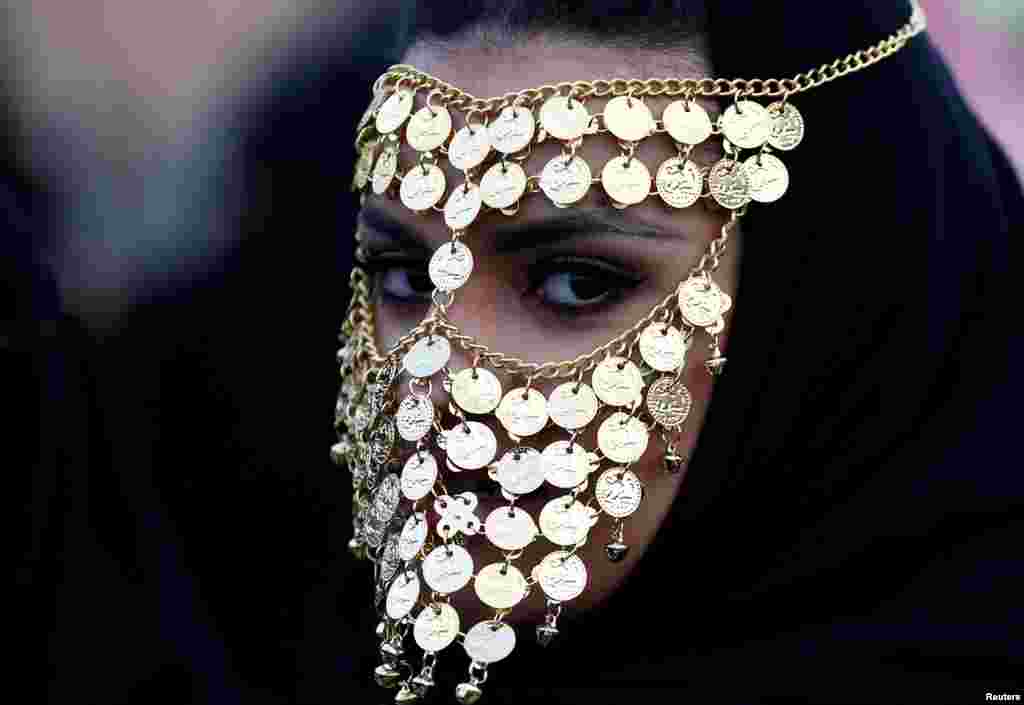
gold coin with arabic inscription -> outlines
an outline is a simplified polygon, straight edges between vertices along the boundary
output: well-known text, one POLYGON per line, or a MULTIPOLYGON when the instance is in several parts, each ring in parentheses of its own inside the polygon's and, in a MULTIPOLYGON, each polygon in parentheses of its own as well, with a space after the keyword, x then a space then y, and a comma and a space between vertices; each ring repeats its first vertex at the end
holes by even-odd
POLYGON ((496 417, 509 432, 521 437, 532 435, 542 430, 548 421, 547 400, 538 390, 520 387, 512 390, 505 394, 495 413, 496 417))
POLYGON ((436 652, 445 648, 455 640, 459 633, 460 621, 459 616, 455 609, 445 602, 435 602, 421 610, 415 621, 413 629, 414 641, 422 650, 430 652, 436 652))
POLYGON ((751 186, 749 177, 741 162, 729 158, 725 158, 718 161, 712 168, 708 176, 709 188, 712 196, 719 204, 728 209, 737 209, 750 202, 751 198, 751 186))
POLYGON ((534 137, 536 126, 536 122, 531 110, 522 106, 507 106, 499 114, 486 128, 493 148, 500 152, 508 154, 516 152, 526 147, 534 137))
POLYGON ((597 479, 594 492, 599 505, 604 512, 615 518, 623 518, 632 514, 638 509, 643 497, 643 486, 636 474, 621 467, 613 467, 603 472, 597 479))
POLYGON ((448 148, 448 159, 455 168, 466 171, 484 162, 491 148, 489 139, 486 129, 479 127, 474 130, 467 126, 460 129, 456 132, 448 148))
POLYGON ((454 188, 447 200, 444 207, 444 216, 446 224, 451 230, 463 230, 473 222, 481 210, 482 196, 479 187, 474 184, 467 182, 454 188))
POLYGON ((547 163, 542 171, 539 182, 540 188, 556 206, 568 206, 580 200, 586 195, 592 180, 591 170, 585 160, 576 156, 556 156, 547 163))
POLYGON ((493 165, 485 172, 480 185, 483 202, 488 206, 495 209, 504 209, 513 206, 525 192, 527 181, 527 177, 522 168, 517 163, 501 161, 493 165))
POLYGON ((744 163, 744 167, 749 177, 751 188, 751 196, 753 200, 763 203, 771 203, 782 197, 788 188, 789 182, 788 170, 780 159, 770 154, 758 154, 748 158, 744 163))
POLYGON ((452 396, 458 406, 467 412, 475 414, 487 414, 494 410, 501 401, 502 391, 500 382, 496 376, 487 369, 479 368, 467 368, 455 374, 452 379, 452 396))
POLYGON ((433 164, 426 166, 416 165, 407 171, 402 180, 400 190, 400 197, 403 204, 412 211, 422 211, 427 210, 438 203, 444 194, 446 185, 444 174, 440 168, 433 164))
POLYGON ((568 430, 580 429, 590 423, 596 415, 599 407, 599 402, 592 388, 582 381, 564 383, 555 388, 551 393, 548 400, 548 410, 551 420, 557 425, 568 430))
POLYGON ((649 440, 649 431, 646 425, 636 417, 620 411, 612 414, 599 426, 597 437, 599 448, 606 457, 617 463, 630 463, 638 461, 646 451, 649 440))
POLYGON ((673 326, 661 323, 651 323, 641 334, 638 345, 642 358, 652 369, 663 372, 670 372, 679 368, 685 360, 687 348, 686 342, 680 331, 673 326))
POLYGON ((381 134, 390 133, 399 127, 411 114, 415 95, 409 90, 402 90, 393 93, 382 103, 375 117, 375 124, 377 132, 381 134))
POLYGON ((703 188, 703 173, 701 169, 695 162, 678 157, 671 157, 663 162, 659 168, 656 176, 655 183, 658 193, 667 204, 675 208, 685 208, 690 206, 698 200, 703 188))
POLYGON ((639 401, 642 393, 643 383, 642 376, 637 365, 627 358, 615 356, 609 356, 596 366, 592 375, 592 381, 594 390, 601 401, 612 406, 630 406, 639 401))
POLYGON ((683 424, 688 416, 692 407, 692 397, 686 386, 674 377, 668 376, 655 381, 648 389, 646 402, 648 410, 655 422, 664 427, 670 429, 677 428, 683 424))
POLYGON ((736 146, 745 149, 752 149, 759 148, 767 141, 771 133, 772 123, 771 117, 765 107, 756 102, 749 100, 739 100, 725 110, 719 120, 720 128, 727 139, 736 146))
POLYGON ((801 143, 805 133, 805 124, 802 115, 791 103, 778 101, 768 105, 767 110, 771 118, 771 128, 768 140, 771 145, 777 149, 785 151, 793 149, 801 143))
POLYGON ((452 126, 452 120, 449 111, 441 106, 425 106, 411 116, 406 129, 406 139, 409 145, 414 149, 422 152, 436 149, 446 142, 451 132, 452 126))
POLYGON ((686 322, 693 326, 704 327, 714 324, 723 311, 723 301, 721 291, 713 281, 698 277, 690 277, 679 285, 677 299, 680 312, 686 322))
POLYGON ((601 183, 608 195, 616 202, 627 205, 633 205, 641 202, 649 195, 651 187, 651 175, 646 166, 639 159, 620 156, 609 160, 602 170, 601 177, 601 183))
POLYGON ((522 573, 516 566, 499 562, 490 564, 480 569, 474 580, 474 589, 481 602, 495 609, 508 609, 519 603, 527 595, 527 585, 526 580, 522 573))

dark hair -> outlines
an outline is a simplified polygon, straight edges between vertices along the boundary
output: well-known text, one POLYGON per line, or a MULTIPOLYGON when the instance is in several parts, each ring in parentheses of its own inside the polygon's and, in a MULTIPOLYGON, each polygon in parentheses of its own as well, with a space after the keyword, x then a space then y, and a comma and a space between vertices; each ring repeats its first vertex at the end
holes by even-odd
POLYGON ((571 0, 510 0, 477 0, 463 3, 413 3, 409 39, 421 37, 451 38, 474 26, 491 30, 499 36, 531 35, 539 32, 565 34, 605 45, 621 47, 672 48, 706 30, 707 12, 703 1, 686 2, 682 0, 614 0, 607 2, 583 2, 571 0))

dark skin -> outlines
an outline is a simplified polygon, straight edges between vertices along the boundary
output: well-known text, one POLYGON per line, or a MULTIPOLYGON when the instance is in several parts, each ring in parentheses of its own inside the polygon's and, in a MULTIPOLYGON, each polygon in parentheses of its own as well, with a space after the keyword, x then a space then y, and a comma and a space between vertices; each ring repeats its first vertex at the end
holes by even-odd
MULTIPOLYGON (((508 218, 497 212, 483 212, 468 230, 465 241, 474 254, 475 267, 469 282, 458 291, 449 315, 466 332, 495 350, 533 362, 566 360, 596 348, 630 327, 679 284, 719 232, 729 214, 701 203, 682 210, 671 209, 655 197, 624 210, 613 208, 600 185, 595 183, 582 201, 568 209, 556 208, 540 193, 524 197, 517 215, 508 218)), ((562 80, 610 76, 709 76, 710 65, 697 51, 633 52, 582 45, 548 37, 532 37, 529 45, 489 48, 469 38, 457 44, 419 44, 403 60, 481 97, 562 80)), ((363 204, 358 235, 376 275, 378 343, 385 348, 419 323, 427 312, 431 288, 425 262, 451 236, 440 213, 415 214, 406 209, 397 198, 370 195, 363 204)), ((662 469, 663 448, 653 433, 646 455, 632 467, 646 487, 640 509, 626 520, 625 541, 631 548, 622 563, 609 563, 603 547, 609 540, 610 518, 602 517, 578 552, 589 570, 588 588, 565 608, 579 610, 599 603, 616 589, 636 565, 679 492, 686 472, 668 476, 662 469)), ((712 392, 712 380, 704 368, 708 338, 700 333, 688 353, 684 380, 694 399, 689 419, 675 440, 685 456, 693 451, 712 392)), ((462 631, 495 612, 479 603, 471 583, 450 598, 462 618, 462 631)), ((611 135, 588 136, 580 152, 597 176, 604 163, 620 153, 611 135)), ((674 144, 664 135, 642 141, 636 155, 653 173, 664 159, 676 155, 674 144)), ((736 232, 714 280, 725 292, 735 295, 741 237, 736 232)), ((480 534, 465 541, 476 570, 505 557, 480 534)), ((483 487, 486 471, 444 472, 443 479, 450 493, 483 487)), ((545 605, 539 586, 505 618, 540 622, 545 605)), ((528 577, 533 566, 556 547, 541 536, 513 563, 528 577)), ((536 146, 524 167, 527 174, 537 174, 561 149, 553 139, 536 146)), ((546 502, 566 493, 547 485, 517 502, 536 519, 546 502)), ((540 450, 553 441, 568 439, 567 431, 550 426, 524 442, 540 450)), ((716 146, 704 145, 691 155, 699 163, 710 164, 720 157, 716 146)), ((449 365, 454 373, 472 364, 472 359, 457 349, 449 365)), ((483 499, 476 513, 482 523, 502 498, 483 499)), ((464 180, 464 175, 443 162, 449 191, 464 180)), ((596 422, 576 442, 596 451, 596 422)), ((511 445, 506 433, 492 421, 501 453, 511 445)), ((504 392, 523 384, 525 379, 500 375, 504 392)), ((669 100, 652 98, 645 100, 657 117, 669 100)), ((415 164, 414 152, 402 151, 400 172, 415 164)), ((586 105, 591 114, 600 113, 605 100, 592 98, 586 105)), ((445 410, 448 399, 434 384, 435 405, 445 410)), ((598 473, 615 464, 605 460, 590 478, 589 498, 598 473)), ((546 396, 554 383, 534 383, 546 396)), ((701 103, 714 116, 719 106, 709 101, 701 103)), ((455 130, 465 124, 455 112, 455 130)), ((724 350, 728 327, 721 338, 724 350)))

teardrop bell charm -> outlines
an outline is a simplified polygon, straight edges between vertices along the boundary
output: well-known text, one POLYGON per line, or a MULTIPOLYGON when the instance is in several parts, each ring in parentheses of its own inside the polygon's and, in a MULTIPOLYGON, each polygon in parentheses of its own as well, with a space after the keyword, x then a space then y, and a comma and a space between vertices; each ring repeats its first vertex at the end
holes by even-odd
POLYGON ((608 559, 612 562, 619 562, 625 557, 630 547, 623 542, 623 525, 622 520, 618 521, 613 529, 611 540, 605 547, 608 559))

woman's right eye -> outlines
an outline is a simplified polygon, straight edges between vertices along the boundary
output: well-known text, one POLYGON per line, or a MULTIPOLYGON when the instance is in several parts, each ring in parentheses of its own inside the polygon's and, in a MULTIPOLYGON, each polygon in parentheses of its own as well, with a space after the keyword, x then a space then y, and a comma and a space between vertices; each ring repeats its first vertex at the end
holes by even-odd
POLYGON ((420 303, 429 301, 434 287, 430 280, 424 262, 419 265, 387 263, 376 267, 378 287, 381 293, 387 300, 397 303, 420 303))

